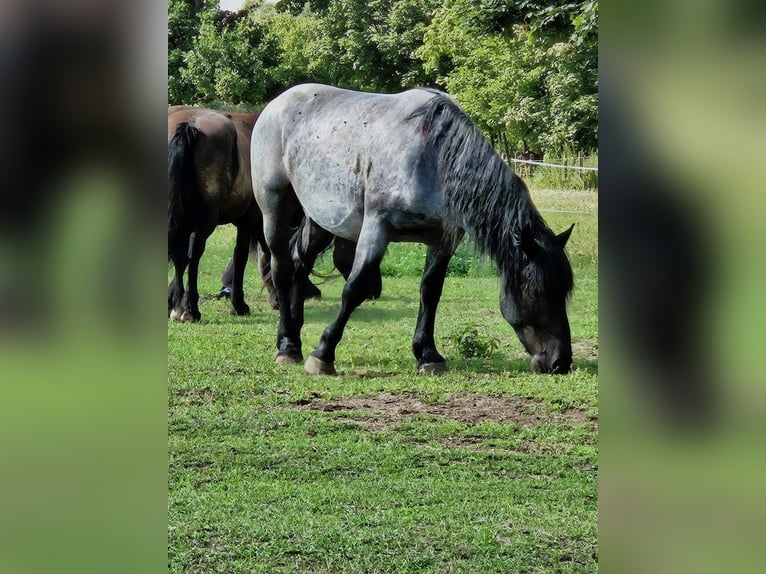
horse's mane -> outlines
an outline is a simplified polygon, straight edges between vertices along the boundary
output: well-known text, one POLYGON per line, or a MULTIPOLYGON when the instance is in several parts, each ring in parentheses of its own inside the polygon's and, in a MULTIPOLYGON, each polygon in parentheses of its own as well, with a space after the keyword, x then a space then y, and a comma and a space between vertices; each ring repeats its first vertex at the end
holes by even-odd
POLYGON ((526 185, 501 158, 452 98, 437 90, 427 90, 436 95, 410 115, 410 120, 422 115, 422 127, 427 147, 435 154, 440 185, 445 197, 447 211, 457 230, 461 228, 467 231, 480 251, 492 257, 511 288, 532 290, 567 296, 573 288, 573 276, 571 266, 565 253, 533 204, 526 185), (527 260, 522 249, 522 241, 533 241, 538 255, 532 259, 536 263, 525 270, 527 260))

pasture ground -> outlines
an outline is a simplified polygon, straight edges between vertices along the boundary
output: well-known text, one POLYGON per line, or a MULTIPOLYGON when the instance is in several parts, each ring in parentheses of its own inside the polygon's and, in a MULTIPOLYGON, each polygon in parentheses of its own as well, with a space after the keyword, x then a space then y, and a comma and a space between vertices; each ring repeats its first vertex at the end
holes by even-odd
MULTIPOLYGON (((536 203, 554 231, 577 223, 568 247, 577 283, 569 308, 575 358, 575 371, 565 376, 534 375, 530 370, 528 357, 498 309, 498 282, 489 263, 475 259, 470 247, 461 248, 445 285, 436 325, 437 341, 452 370, 442 377, 417 377, 410 347, 418 306, 419 282, 424 250, 415 245, 393 245, 384 263, 383 298, 363 304, 352 317, 337 354, 338 377, 308 377, 300 367, 280 367, 273 362, 277 314, 269 308, 252 264, 246 278, 246 297, 253 314, 249 317, 230 316, 228 303, 212 299, 232 248, 233 228, 220 228, 209 241, 200 276, 202 324, 168 324, 169 402, 169 572, 381 572, 593 572, 597 570, 598 369, 597 234, 597 192, 532 191, 536 203), (497 345, 490 358, 461 358, 453 336, 471 330, 497 345)), ((339 276, 322 282, 323 300, 307 302, 303 354, 308 354, 337 310, 343 282, 339 276)))

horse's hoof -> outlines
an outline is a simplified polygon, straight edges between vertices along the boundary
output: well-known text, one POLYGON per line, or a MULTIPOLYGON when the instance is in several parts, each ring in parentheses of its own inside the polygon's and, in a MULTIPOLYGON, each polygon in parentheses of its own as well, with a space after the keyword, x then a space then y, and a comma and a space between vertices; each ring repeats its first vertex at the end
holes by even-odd
POLYGON ((231 313, 231 314, 239 316, 247 316, 251 314, 251 313, 250 309, 248 305, 244 304, 242 307, 236 308, 232 308, 231 313))
POLYGON ((434 362, 430 363, 424 363, 418 366, 418 375, 440 375, 446 373, 448 369, 446 362, 434 362))
POLYGON ((325 362, 312 355, 306 360, 304 367, 305 372, 312 375, 317 374, 335 376, 337 373, 332 362, 325 362))
POLYGON ((298 352, 277 352, 276 359, 276 363, 282 365, 289 365, 300 364, 303 360, 302 353, 298 352))
POLYGON ((200 318, 195 319, 190 311, 185 309, 174 308, 170 313, 170 320, 178 322, 199 322, 200 318))

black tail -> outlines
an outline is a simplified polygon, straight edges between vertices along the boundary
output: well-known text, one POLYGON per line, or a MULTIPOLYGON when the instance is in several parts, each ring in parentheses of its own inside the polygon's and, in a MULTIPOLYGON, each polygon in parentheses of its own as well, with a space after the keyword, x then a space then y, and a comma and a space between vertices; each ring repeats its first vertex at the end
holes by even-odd
POLYGON ((168 183, 169 191, 168 214, 168 260, 175 261, 188 256, 189 240, 202 206, 201 193, 195 171, 194 158, 194 147, 199 133, 198 129, 186 123, 182 123, 177 126, 176 131, 168 145, 168 183))

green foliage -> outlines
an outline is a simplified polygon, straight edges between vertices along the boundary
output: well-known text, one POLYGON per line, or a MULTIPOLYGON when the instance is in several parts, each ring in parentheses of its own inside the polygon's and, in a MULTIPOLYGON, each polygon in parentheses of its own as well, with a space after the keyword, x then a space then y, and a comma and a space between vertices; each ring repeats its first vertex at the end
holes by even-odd
POLYGON ((192 50, 185 54, 186 68, 182 70, 182 77, 195 87, 191 102, 204 105, 218 100, 234 104, 242 103, 255 105, 267 99, 267 95, 273 93, 274 85, 270 71, 277 65, 277 50, 272 38, 267 33, 267 27, 257 21, 246 11, 235 14, 210 10, 201 14, 198 35, 194 40, 192 50))
POLYGON ((193 41, 199 25, 198 16, 199 10, 203 7, 201 3, 190 0, 168 0, 168 100, 170 104, 191 102, 193 85, 182 77, 182 70, 184 66, 184 56, 193 46, 193 41))
POLYGON ((307 81, 333 84, 337 75, 337 65, 333 51, 333 42, 323 25, 320 17, 308 10, 296 15, 281 13, 274 14, 268 21, 269 35, 277 47, 279 55, 276 67, 270 71, 273 79, 278 86, 288 86, 307 81))
POLYGON ((330 0, 321 19, 332 41, 335 70, 335 84, 357 89, 390 92, 412 85, 429 83, 432 78, 425 73, 421 61, 416 56, 416 50, 420 45, 431 12, 438 4, 438 0, 377 0, 370 2, 366 0, 330 0))
POLYGON ((261 105, 283 89, 300 82, 314 81, 370 91, 394 92, 410 86, 429 85, 446 89, 457 99, 484 133, 509 151, 531 151, 558 154, 566 147, 583 152, 597 147, 598 70, 598 1, 557 0, 369 0, 282 0, 274 5, 255 0, 247 3, 244 10, 235 15, 218 13, 216 2, 169 1, 169 98, 171 102, 205 104, 216 101, 232 104, 261 105))
POLYGON ((426 72, 423 62, 417 55, 417 50, 422 44, 424 35, 432 13, 441 4, 441 0, 401 0, 392 3, 390 10, 383 16, 381 24, 376 27, 372 38, 383 57, 385 65, 391 72, 392 84, 396 84, 396 88, 436 85, 436 77, 426 72))
POLYGON ((426 247, 420 244, 390 244, 387 250, 386 255, 381 263, 381 275, 384 277, 421 277, 424 268, 426 247))
POLYGON ((468 359, 473 358, 489 358, 499 350, 500 346, 500 342, 498 338, 481 331, 478 326, 474 325, 462 329, 453 331, 450 335, 450 340, 455 347, 460 357, 468 359))
POLYGON ((460 253, 461 254, 456 253, 450 260, 448 264, 448 268, 447 272, 448 276, 452 276, 463 277, 468 276, 472 266, 472 258, 460 253))
POLYGON ((580 151, 597 146, 597 29, 598 1, 552 3, 532 2, 454 0, 443 4, 434 17, 426 32, 423 46, 418 50, 427 71, 435 73, 451 94, 457 98, 475 122, 490 136, 506 135, 513 149, 556 152, 569 145, 580 151))

